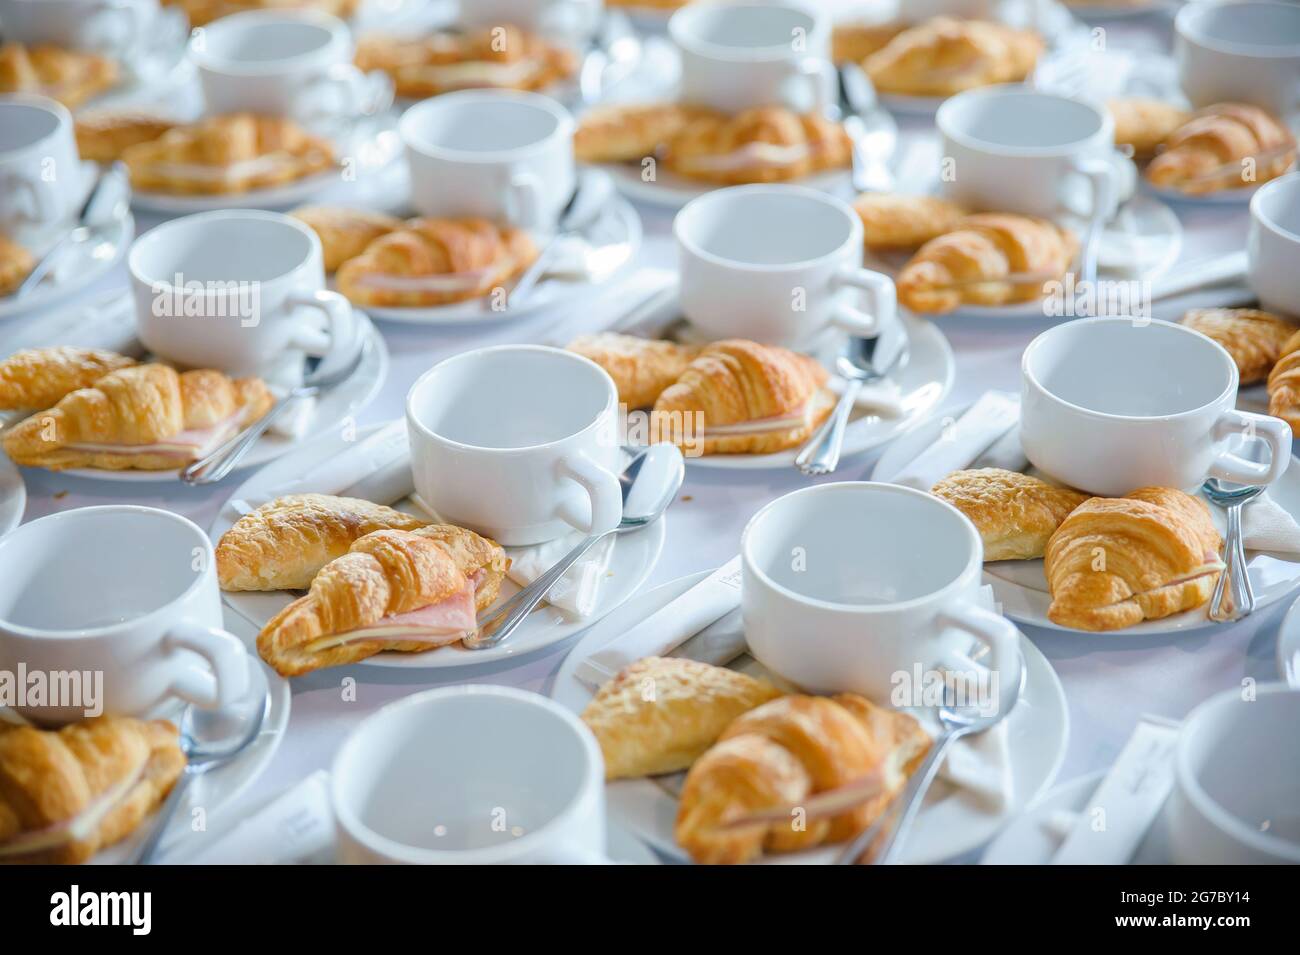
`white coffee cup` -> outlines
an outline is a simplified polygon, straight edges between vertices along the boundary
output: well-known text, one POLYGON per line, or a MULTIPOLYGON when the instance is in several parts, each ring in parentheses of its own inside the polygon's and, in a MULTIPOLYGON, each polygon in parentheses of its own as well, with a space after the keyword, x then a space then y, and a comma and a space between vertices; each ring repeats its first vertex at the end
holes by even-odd
POLYGON ((335 17, 315 11, 253 11, 225 17, 195 31, 190 43, 190 56, 197 68, 207 110, 211 114, 246 112, 290 117, 302 122, 350 118, 387 109, 392 100, 392 83, 383 72, 364 73, 352 64, 354 45, 347 24, 335 17))
POLYGON ((797 3, 730 3, 700 2, 681 8, 669 21, 668 31, 681 56, 679 99, 733 114, 754 106, 785 105, 802 112, 821 111, 834 95, 836 80, 830 57, 830 24, 825 12, 797 3))
POLYGON ((1300 864, 1300 734, 1300 692, 1278 683, 1256 686, 1252 699, 1244 699, 1242 688, 1229 689, 1200 704, 1182 724, 1175 754, 1175 784, 1165 811, 1172 859, 1181 864, 1300 864))
POLYGON ((742 611, 746 640, 753 655, 769 669, 812 693, 856 692, 882 703, 890 701, 897 674, 945 667, 962 675, 980 670, 998 676, 996 687, 990 678, 988 689, 999 702, 1018 670, 1020 636, 1014 624, 979 603, 983 559, 982 542, 973 524, 959 510, 931 495, 898 485, 845 481, 808 487, 787 494, 766 505, 749 521, 742 535, 742 611), (986 671, 967 657, 972 639, 990 649, 986 671))
POLYGON ((574 530, 594 534, 612 530, 622 518, 622 498, 617 475, 621 452, 616 433, 618 392, 610 376, 592 361, 562 349, 533 345, 505 345, 477 349, 443 360, 418 379, 407 394, 406 409, 414 483, 417 492, 441 519, 470 528, 505 545, 530 545, 553 539, 574 530))
POLYGON ((73 121, 68 110, 54 100, 28 95, 0 96, 0 232, 11 233, 24 228, 38 228, 59 223, 72 215, 83 191, 83 173, 75 141, 73 121))
MULTIPOLYGON (((102 673, 102 712, 111 715, 145 716, 175 698, 203 707, 225 706, 246 692, 248 654, 240 640, 222 629, 222 613, 211 542, 201 528, 175 513, 135 505, 108 505, 64 511, 22 525, 0 540, 0 663, 0 671, 44 672, 52 688, 56 674, 102 673)), ((68 699, 14 708, 26 719, 44 725, 67 724, 87 715, 84 702, 68 699)))
POLYGON ((573 147, 574 120, 558 102, 534 93, 488 90, 465 90, 428 99, 409 108, 399 123, 410 169, 412 205, 423 215, 437 217, 480 217, 529 229, 551 229, 571 195, 576 181, 573 147))
POLYGON ((603 0, 460 0, 456 22, 462 27, 477 28, 513 25, 529 30, 555 36, 581 37, 590 34, 595 29, 604 7, 603 0))
POLYGON ((1013 85, 974 89, 945 100, 935 116, 942 138, 944 163, 939 184, 944 196, 972 210, 1008 212, 1054 219, 1067 212, 1088 218, 1093 229, 1112 215, 1120 201, 1135 188, 1132 163, 1114 151, 1114 122, 1108 111, 1087 101, 1013 85))
POLYGON ((594 736, 582 721, 555 702, 537 694, 503 686, 461 685, 426 691, 392 703, 360 722, 338 751, 331 770, 330 789, 336 823, 339 861, 352 864, 420 864, 605 863, 606 835, 603 758, 594 736))
POLYGON ((1250 203, 1250 223, 1247 242, 1248 282, 1264 309, 1300 319, 1300 228, 1300 173, 1292 173, 1267 183, 1258 189, 1250 203))
POLYGON ((996 12, 996 3, 992 0, 904 0, 899 5, 900 20, 910 23, 920 23, 935 17, 944 16, 962 19, 993 19, 996 12))
POLYGON ((860 337, 871 337, 895 317, 895 289, 890 277, 863 268, 863 228, 860 219, 845 202, 821 192, 790 185, 750 185, 712 191, 691 201, 677 215, 672 226, 678 252, 681 306, 692 323, 712 338, 743 337, 767 343, 796 346, 807 343, 831 324, 860 337), (865 309, 852 304, 860 292, 866 296, 865 309))
POLYGON ((1209 476, 1246 484, 1270 484, 1282 477, 1290 460, 1292 430, 1281 419, 1235 409, 1239 374, 1231 357, 1217 342, 1185 326, 1161 321, 1139 321, 1125 317, 1098 317, 1065 322, 1039 335, 1023 352, 1020 437, 1026 456, 1036 467, 1066 485, 1100 496, 1121 496, 1142 486, 1163 486, 1195 491, 1209 476), (1263 441, 1272 453, 1267 464, 1252 462, 1235 452, 1246 439, 1263 441))
POLYGON ((1300 87, 1300 8, 1291 2, 1188 2, 1175 16, 1175 55, 1181 89, 1194 106, 1203 107, 1225 102, 1242 102, 1256 105, 1282 118, 1296 106, 1300 87))
POLYGON ((127 66, 136 66, 133 60, 147 49, 169 41, 179 44, 187 33, 187 19, 182 11, 175 9, 162 10, 157 0, 0 0, 0 21, 4 26, 5 40, 29 44, 52 44, 71 49, 108 55, 127 61, 127 66))

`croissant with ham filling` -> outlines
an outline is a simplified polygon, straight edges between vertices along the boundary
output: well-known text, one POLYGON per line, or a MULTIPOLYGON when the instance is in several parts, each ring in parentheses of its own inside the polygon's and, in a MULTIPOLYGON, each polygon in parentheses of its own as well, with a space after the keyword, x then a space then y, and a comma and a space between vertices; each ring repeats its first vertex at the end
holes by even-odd
POLYGON ((134 365, 133 359, 109 351, 69 346, 50 346, 19 351, 0 362, 0 410, 16 410, 37 411, 52 407, 68 393, 94 384, 110 372, 134 365))
POLYGON ((720 184, 779 182, 801 178, 820 171, 849 166, 851 152, 848 136, 839 124, 813 113, 801 115, 783 107, 759 107, 731 116, 703 115, 689 121, 667 144, 664 151, 664 163, 671 171, 687 177, 720 184))
POLYGON ((324 566, 311 582, 310 590, 271 619, 257 637, 260 656, 282 676, 296 676, 321 668, 357 662, 386 650, 421 652, 456 642, 476 631, 476 615, 494 602, 510 561, 498 543, 453 525, 432 525, 412 531, 380 530, 357 539, 346 554, 324 566))

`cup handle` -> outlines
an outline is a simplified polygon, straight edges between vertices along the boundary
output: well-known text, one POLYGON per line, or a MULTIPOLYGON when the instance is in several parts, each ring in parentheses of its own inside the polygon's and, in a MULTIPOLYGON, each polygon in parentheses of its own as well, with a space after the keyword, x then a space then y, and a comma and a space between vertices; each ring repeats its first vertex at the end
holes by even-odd
POLYGON ((810 87, 812 111, 821 116, 827 112, 832 102, 838 82, 833 65, 829 60, 812 57, 807 57, 796 64, 797 76, 810 87))
POLYGON ((183 619, 164 636, 163 645, 167 650, 178 649, 190 650, 204 659, 210 667, 211 673, 186 672, 179 675, 173 682, 171 689, 174 694, 187 702, 206 709, 228 706, 246 693, 248 688, 247 669, 247 652, 241 640, 227 631, 183 619))
POLYGON ((581 453, 563 457, 558 465, 561 475, 578 483, 586 492, 590 502, 590 513, 589 517, 570 500, 565 500, 558 509, 559 518, 581 532, 593 536, 603 534, 613 530, 622 518, 622 493, 620 484, 617 476, 581 453))
POLYGON ((0 180, 0 190, 24 195, 27 199, 24 214, 28 221, 35 224, 51 224, 59 218, 59 211, 52 192, 40 189, 29 179, 13 175, 9 175, 0 180))
POLYGON ((542 207, 544 188, 540 179, 532 173, 513 169, 510 176, 507 197, 508 201, 507 216, 516 227, 531 230, 541 227, 543 216, 542 207))
MULTIPOLYGON (((332 368, 337 363, 351 356, 358 334, 358 324, 355 313, 349 301, 339 293, 323 290, 307 293, 296 293, 286 297, 285 304, 290 307, 306 307, 322 312, 326 317, 329 327, 329 348, 322 357, 320 368, 332 368)), ((313 330, 299 327, 291 338, 291 346, 314 354, 320 347, 320 338, 313 330)))
POLYGON ((1237 435, 1250 440, 1261 440, 1270 448, 1270 460, 1264 464, 1250 461, 1231 451, 1225 451, 1215 459, 1210 469, 1211 476, 1235 483, 1251 485, 1266 485, 1276 482, 1286 471, 1291 458, 1292 432, 1290 425, 1277 417, 1231 409, 1224 412, 1215 423, 1214 436, 1217 441, 1237 435))
POLYGON ((1075 159, 1074 170, 1089 181, 1090 191, 1090 214, 1081 249, 1081 261, 1083 268, 1082 281, 1091 286, 1096 285, 1098 252, 1105 223, 1110 216, 1117 197, 1117 175, 1113 163, 1107 159, 1087 158, 1075 159))
POLYGON ((392 105, 393 84, 386 74, 377 71, 366 73, 350 63, 339 63, 331 67, 325 74, 306 88, 305 108, 297 118, 301 121, 307 121, 339 118, 350 119, 383 111, 392 105), (342 105, 336 110, 330 107, 336 101, 342 105))
POLYGON ((1010 620, 991 610, 965 600, 957 600, 940 609, 937 619, 941 625, 957 628, 971 635, 989 649, 988 671, 998 674, 999 686, 999 708, 1007 690, 1001 682, 1003 678, 1019 672, 1020 636, 1019 630, 1010 620))
POLYGON ((893 281, 888 276, 862 268, 846 267, 835 272, 831 280, 832 289, 837 292, 845 287, 858 288, 867 294, 867 311, 845 303, 837 304, 832 315, 832 323, 856 337, 871 338, 879 334, 885 323, 893 321, 896 315, 896 291, 893 281))

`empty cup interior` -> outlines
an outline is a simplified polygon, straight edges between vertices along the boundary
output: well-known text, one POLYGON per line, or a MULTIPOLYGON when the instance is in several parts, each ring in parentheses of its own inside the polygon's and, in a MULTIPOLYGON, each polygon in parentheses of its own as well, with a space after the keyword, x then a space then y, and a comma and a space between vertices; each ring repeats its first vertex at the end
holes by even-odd
POLYGON ((143 281, 152 285, 174 285, 269 281, 286 275, 309 261, 313 250, 312 236, 307 230, 277 216, 253 213, 211 216, 201 215, 174 220, 158 226, 136 241, 130 254, 131 270, 143 281))
POLYGON ((692 202, 682 212, 674 224, 675 235, 693 252, 741 266, 776 266, 804 264, 837 252, 853 237, 854 223, 851 215, 827 199, 787 190, 760 191, 744 188, 714 192, 692 202))
POLYGON ((1282 53, 1289 54, 1300 51, 1300 9, 1289 3, 1265 3, 1236 2, 1232 3, 1194 3, 1184 9, 1180 22, 1182 32, 1203 45, 1229 52, 1263 55, 1282 53))
POLYGON ((5 102, 0 104, 0 152, 18 151, 39 143, 54 133, 60 127, 60 116, 51 110, 27 103, 5 102))
POLYGON ((474 92, 446 96, 428 100, 408 110, 401 120, 402 136, 413 148, 453 154, 466 159, 529 147, 547 140, 560 130, 562 123, 560 116, 534 102, 497 93, 481 94, 474 92))
POLYGON ((712 4, 690 9, 681 14, 673 29, 674 37, 685 45, 746 52, 764 51, 783 56, 790 56, 796 36, 808 36, 815 28, 815 19, 807 13, 787 6, 750 4, 720 5, 712 4))
POLYGON ((249 65, 280 62, 315 53, 330 46, 334 39, 334 33, 323 24, 290 18, 278 19, 259 18, 247 20, 233 18, 225 21, 220 21, 206 28, 203 35, 202 56, 207 60, 249 65))
POLYGON ((949 100, 941 107, 940 128, 958 141, 977 148, 1056 149, 1088 140, 1102 129, 1104 118, 1097 109, 1079 101, 1047 93, 1028 91, 995 90, 990 92, 980 91, 964 94, 949 100))

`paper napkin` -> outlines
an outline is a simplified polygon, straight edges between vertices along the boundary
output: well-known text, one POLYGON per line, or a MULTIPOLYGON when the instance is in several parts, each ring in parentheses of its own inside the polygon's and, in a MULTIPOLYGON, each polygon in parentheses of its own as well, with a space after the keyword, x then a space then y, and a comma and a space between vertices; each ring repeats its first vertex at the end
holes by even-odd
POLYGON ((333 861, 334 821, 328 789, 329 774, 324 770, 317 770, 305 779, 286 790, 261 809, 246 817, 215 843, 189 855, 184 854, 184 838, 178 839, 170 854, 181 864, 225 865, 278 864, 333 861))
POLYGON ((954 471, 968 467, 973 461, 1016 427, 1019 413, 1019 400, 1006 392, 990 391, 981 396, 960 418, 944 429, 939 439, 889 480, 894 483, 928 491, 941 479, 954 471))

